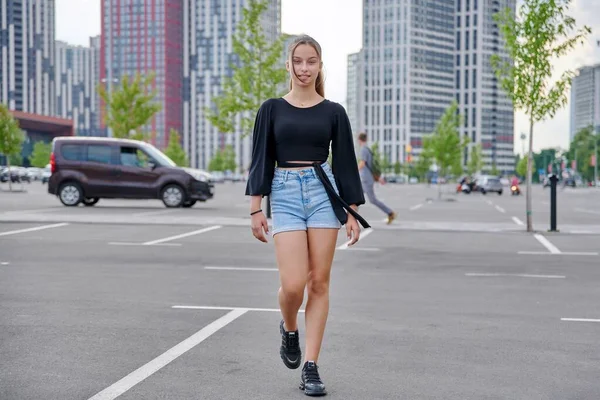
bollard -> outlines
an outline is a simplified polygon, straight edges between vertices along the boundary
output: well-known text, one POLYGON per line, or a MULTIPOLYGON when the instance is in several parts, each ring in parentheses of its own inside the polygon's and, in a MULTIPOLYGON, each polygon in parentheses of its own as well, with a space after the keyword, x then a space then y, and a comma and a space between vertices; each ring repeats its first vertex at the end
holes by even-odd
POLYGON ((556 193, 557 193, 556 189, 558 178, 554 173, 549 178, 551 184, 550 187, 550 228, 549 232, 557 232, 557 200, 556 193))

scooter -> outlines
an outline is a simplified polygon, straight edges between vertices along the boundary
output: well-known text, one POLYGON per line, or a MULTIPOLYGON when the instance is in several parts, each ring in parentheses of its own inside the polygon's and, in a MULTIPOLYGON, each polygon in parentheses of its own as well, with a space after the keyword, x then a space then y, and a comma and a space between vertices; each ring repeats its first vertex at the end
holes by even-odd
POLYGON ((512 185, 511 188, 511 195, 520 195, 521 193, 520 189, 518 185, 512 185))

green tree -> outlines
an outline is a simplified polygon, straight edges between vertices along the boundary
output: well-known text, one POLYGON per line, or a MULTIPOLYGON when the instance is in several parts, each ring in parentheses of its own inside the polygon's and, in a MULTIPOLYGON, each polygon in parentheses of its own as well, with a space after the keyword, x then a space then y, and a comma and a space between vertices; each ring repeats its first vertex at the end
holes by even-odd
POLYGON ((586 25, 571 36, 576 24, 575 20, 567 14, 571 0, 524 0, 519 11, 519 18, 515 17, 514 12, 508 9, 496 15, 495 20, 499 23, 509 58, 502 58, 498 55, 492 56, 491 61, 496 75, 515 108, 524 111, 529 120, 529 142, 528 151, 526 203, 527 231, 533 231, 531 188, 533 152, 533 132, 535 123, 554 116, 557 111, 567 103, 566 92, 574 75, 572 71, 566 71, 554 84, 550 85, 553 71, 552 64, 556 59, 564 56, 579 43, 583 43, 585 37, 592 31, 586 25))
POLYGON ((30 159, 31 166, 41 168, 45 167, 49 163, 51 151, 51 144, 42 142, 43 141, 39 141, 34 144, 32 153, 30 159))
POLYGON ((495 176, 499 176, 500 172, 497 167, 496 163, 494 161, 490 170, 490 175, 495 176))
POLYGON ((22 166, 24 160, 21 154, 22 153, 14 153, 16 154, 11 154, 8 158, 10 162, 10 165, 15 166, 22 166))
POLYGON ((210 172, 219 171, 224 171, 223 162, 224 162, 222 153, 219 149, 211 159, 208 165, 208 169, 210 172))
POLYGON ((470 152, 469 158, 467 166, 467 172, 471 177, 478 172, 483 168, 483 161, 481 144, 477 144, 472 146, 470 152))
POLYGON ((261 20, 263 13, 269 8, 266 0, 250 0, 247 7, 242 10, 242 18, 236 29, 233 39, 233 51, 239 61, 232 66, 233 73, 231 77, 225 79, 222 92, 218 97, 213 97, 214 107, 205 109, 206 117, 221 133, 234 133, 236 129, 236 119, 240 116, 242 137, 252 132, 256 112, 264 100, 278 96, 278 88, 285 80, 287 72, 281 63, 281 59, 283 52, 283 36, 279 37, 275 42, 270 43, 264 35, 261 20))
POLYGON ((235 151, 232 145, 226 145, 224 149, 222 150, 223 168, 224 171, 236 171, 236 156, 235 151))
POLYGON ((145 135, 139 129, 147 124, 156 113, 161 110, 161 105, 154 102, 157 90, 149 90, 154 80, 154 73, 144 76, 138 73, 132 79, 128 76, 123 76, 120 87, 112 88, 110 96, 104 85, 100 84, 97 89, 100 96, 106 105, 106 124, 112 131, 113 136, 117 138, 131 138, 141 140, 147 139, 145 135))
POLYGON ((427 148, 423 148, 420 153, 415 164, 414 171, 415 174, 419 180, 424 180, 427 176, 427 174, 431 168, 433 164, 433 154, 431 153, 431 149, 427 148))
POLYGON ((189 162, 185 152, 180 143, 180 135, 175 129, 171 129, 169 135, 169 141, 164 153, 180 167, 189 167, 189 162))
POLYGON ((594 127, 590 126, 578 131, 570 144, 570 147, 567 153, 567 157, 569 161, 576 160, 576 168, 583 178, 589 181, 593 181, 594 177, 594 167, 591 162, 593 154, 595 153, 596 147, 595 140, 600 148, 600 135, 594 135, 593 128, 594 127))
POLYGON ((394 164, 393 169, 394 167, 394 173, 395 175, 399 175, 400 174, 402 170, 402 166, 400 162, 398 161, 394 164))
MULTIPOLYGON (((25 138, 24 132, 20 128, 18 122, 14 119, 12 115, 4 104, 0 104, 0 153, 6 156, 7 165, 10 169, 11 163, 11 158, 20 157, 20 153, 22 149, 22 144, 25 138)), ((8 181, 9 185, 9 190, 13 191, 10 178, 8 181)))
MULTIPOLYGON (((462 173, 462 159, 464 150, 470 140, 466 136, 460 137, 459 128, 462 119, 460 115, 457 111, 458 107, 456 102, 452 102, 441 117, 436 126, 435 130, 432 135, 426 136, 423 140, 423 148, 430 157, 435 160, 438 167, 438 177, 445 177, 451 174, 457 176, 462 173)), ((438 197, 441 198, 441 188, 440 179, 438 179, 438 197)))
POLYGON ((525 177, 527 173, 527 164, 528 164, 526 156, 518 161, 518 163, 516 167, 516 171, 517 175, 521 177, 525 177))

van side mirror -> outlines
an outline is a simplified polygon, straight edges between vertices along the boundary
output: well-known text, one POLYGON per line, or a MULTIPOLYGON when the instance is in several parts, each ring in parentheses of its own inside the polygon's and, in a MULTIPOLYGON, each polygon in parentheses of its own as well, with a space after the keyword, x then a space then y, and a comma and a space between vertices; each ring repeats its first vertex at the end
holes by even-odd
POLYGON ((153 170, 157 167, 157 165, 154 160, 150 160, 148 161, 148 165, 152 171, 153 170))

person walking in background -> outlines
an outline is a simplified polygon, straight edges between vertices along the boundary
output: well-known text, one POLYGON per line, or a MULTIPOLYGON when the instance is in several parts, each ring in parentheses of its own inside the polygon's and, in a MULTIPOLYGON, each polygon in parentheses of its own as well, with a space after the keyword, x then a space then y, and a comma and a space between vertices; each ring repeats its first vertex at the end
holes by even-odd
POLYGON ((367 145, 367 133, 361 132, 358 136, 358 142, 360 147, 359 154, 359 171, 364 193, 366 194, 370 202, 384 212, 387 216, 387 223, 391 224, 397 215, 394 211, 376 197, 374 190, 374 185, 376 181, 383 183, 385 183, 379 172, 374 167, 374 161, 372 152, 367 145))

